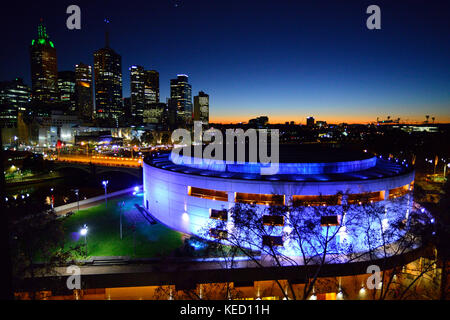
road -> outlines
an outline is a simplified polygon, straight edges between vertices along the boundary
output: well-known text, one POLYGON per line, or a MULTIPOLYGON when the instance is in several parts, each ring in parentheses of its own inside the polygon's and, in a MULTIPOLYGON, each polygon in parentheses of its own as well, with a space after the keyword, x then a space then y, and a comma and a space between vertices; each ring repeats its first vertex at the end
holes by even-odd
POLYGON ((52 160, 58 162, 63 162, 80 163, 87 164, 91 163, 93 164, 105 166, 116 166, 137 167, 142 167, 142 158, 125 158, 121 157, 101 156, 94 156, 70 155, 61 155, 58 159, 52 160))

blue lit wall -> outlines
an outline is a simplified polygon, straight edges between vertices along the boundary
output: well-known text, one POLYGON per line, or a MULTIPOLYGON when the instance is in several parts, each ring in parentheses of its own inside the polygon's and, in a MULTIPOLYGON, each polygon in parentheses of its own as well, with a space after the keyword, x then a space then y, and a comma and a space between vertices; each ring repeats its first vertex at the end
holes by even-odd
MULTIPOLYGON (((330 174, 345 173, 364 170, 374 167, 377 163, 376 156, 368 159, 342 162, 318 163, 278 163, 278 174, 330 174)), ((251 173, 258 174, 261 172, 261 168, 267 166, 260 163, 248 162, 242 164, 236 163, 232 164, 228 164, 224 161, 215 160, 204 158, 197 158, 179 155, 173 157, 170 153, 170 160, 176 164, 199 169, 224 172, 228 172, 251 173)))
MULTIPOLYGON (((287 199, 292 195, 334 195, 339 192, 352 193, 383 191, 388 194, 390 189, 406 185, 414 181, 414 171, 392 177, 355 181, 334 181, 294 182, 250 180, 211 177, 184 173, 160 168, 144 163, 143 173, 144 177, 144 206, 148 205, 149 212, 162 222, 175 230, 191 234, 201 235, 205 233, 206 228, 215 222, 210 219, 210 209, 230 209, 234 204, 234 192, 269 194, 284 194, 287 199), (228 192, 228 201, 220 201, 188 196, 188 186, 228 192)), ((335 248, 336 252, 343 252, 345 242, 353 246, 355 250, 364 251, 367 246, 367 241, 364 237, 364 231, 365 221, 357 221, 357 223, 348 224, 346 232, 341 232, 336 238, 335 248)), ((413 204, 405 195, 394 202, 405 201, 394 208, 392 200, 380 201, 379 204, 385 206, 386 212, 383 221, 388 224, 405 217, 413 204)), ((289 245, 289 237, 284 248, 286 254, 296 255, 298 251, 295 243, 289 245)), ((359 205, 351 205, 346 215, 349 221, 357 216, 359 205)), ((380 229, 381 220, 371 222, 372 227, 380 229)), ((312 245, 308 250, 311 255, 317 250, 317 246, 312 245)), ((261 213, 266 206, 258 206, 261 213)), ((278 232, 283 233, 283 227, 279 227, 278 232)), ((232 227, 231 218, 227 226, 232 227)))

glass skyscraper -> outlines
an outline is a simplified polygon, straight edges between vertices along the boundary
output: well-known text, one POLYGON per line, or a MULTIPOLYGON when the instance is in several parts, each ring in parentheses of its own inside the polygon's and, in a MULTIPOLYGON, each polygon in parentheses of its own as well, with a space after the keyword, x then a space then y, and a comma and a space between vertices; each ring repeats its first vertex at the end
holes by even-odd
POLYGON ((30 100, 31 89, 25 84, 21 78, 17 78, 12 81, 8 81, 0 82, 0 127, 16 127, 18 119, 19 113, 24 113, 29 106, 30 100))
POLYGON ((132 115, 138 122, 142 122, 144 111, 148 109, 155 104, 159 103, 159 73, 154 70, 146 70, 141 66, 134 65, 130 67, 131 106, 132 115))
POLYGON ((191 124, 193 115, 192 94, 191 92, 192 90, 191 86, 188 82, 188 76, 184 74, 178 74, 176 79, 170 79, 171 91, 171 102, 176 104, 177 123, 181 124, 185 123, 187 124, 191 124))
POLYGON ((79 117, 84 120, 88 121, 92 120, 93 116, 93 94, 92 71, 92 66, 80 63, 75 66, 75 81, 76 79, 75 91, 76 109, 79 117))
POLYGON ((131 113, 133 118, 141 120, 145 104, 144 95, 145 87, 144 89, 145 77, 145 69, 141 66, 134 65, 129 68, 130 73, 131 105, 131 113))
POLYGON ((155 70, 146 70, 145 73, 144 91, 144 95, 145 103, 146 107, 153 104, 161 102, 160 101, 159 76, 159 73, 155 70))
POLYGON ((108 38, 107 38, 105 47, 98 50, 94 53, 95 102, 96 113, 96 117, 102 119, 107 119, 112 120, 116 123, 123 112, 122 91, 122 73, 121 56, 109 47, 108 38))
POLYGON ((69 113, 74 115, 76 107, 75 96, 75 71, 59 71, 58 74, 58 79, 57 84, 59 97, 60 99, 60 103, 63 108, 64 112, 69 113))

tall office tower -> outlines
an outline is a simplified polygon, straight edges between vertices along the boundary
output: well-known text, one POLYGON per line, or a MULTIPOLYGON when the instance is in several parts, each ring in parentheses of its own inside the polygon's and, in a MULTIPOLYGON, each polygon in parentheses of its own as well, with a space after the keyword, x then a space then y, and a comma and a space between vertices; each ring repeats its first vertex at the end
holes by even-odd
POLYGON ((184 124, 188 124, 188 125, 192 123, 192 103, 191 86, 188 82, 188 76, 183 74, 179 74, 176 79, 170 79, 171 91, 171 102, 176 104, 177 121, 180 125, 184 124))
POLYGON ((102 119, 107 119, 116 124, 123 111, 122 94, 122 77, 121 56, 109 47, 108 32, 106 32, 106 39, 105 47, 98 50, 94 53, 94 65, 96 117, 102 119))
POLYGON ((52 41, 51 42, 43 24, 42 19, 38 26, 38 37, 32 40, 30 47, 31 76, 32 84, 32 101, 36 112, 37 111, 49 114, 53 103, 58 102, 57 81, 58 77, 56 49, 52 41))
POLYGON ((24 113, 29 106, 31 99, 31 89, 25 84, 21 78, 17 78, 12 81, 8 81, 0 82, 0 127, 17 127, 18 118, 19 114, 24 113))
POLYGON ((201 90, 198 95, 194 97, 194 121, 201 121, 203 125, 208 125, 209 121, 209 95, 205 93, 201 90))
POLYGON ((159 103, 160 99, 159 83, 159 73, 155 70, 146 70, 145 73, 144 91, 144 95, 145 105, 148 106, 155 103, 159 103))
POLYGON ((59 71, 58 74, 58 79, 57 84, 59 97, 61 106, 64 112, 69 113, 74 115, 76 107, 75 94, 75 82, 76 84, 75 75, 75 71, 59 71))
POLYGON ((75 66, 75 75, 76 81, 75 92, 76 108, 79 118, 80 118, 86 121, 91 121, 93 118, 93 95, 92 72, 92 66, 80 63, 75 66))
POLYGON ((145 90, 144 86, 145 80, 145 69, 141 66, 134 65, 129 68, 130 74, 130 81, 131 103, 131 114, 134 118, 140 122, 142 121, 142 116, 145 104, 144 95, 145 90))
POLYGON ((315 119, 312 117, 308 117, 306 120, 306 125, 309 127, 313 127, 315 123, 315 119))

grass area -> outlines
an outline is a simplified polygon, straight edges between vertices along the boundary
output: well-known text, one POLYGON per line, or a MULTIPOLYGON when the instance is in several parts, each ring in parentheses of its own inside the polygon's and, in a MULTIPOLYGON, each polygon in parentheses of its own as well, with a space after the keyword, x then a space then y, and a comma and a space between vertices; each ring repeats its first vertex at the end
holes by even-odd
POLYGON ((88 256, 126 256, 138 258, 143 258, 156 257, 169 254, 183 245, 182 234, 166 227, 160 224, 151 225, 144 219, 140 215, 134 204, 142 204, 142 195, 132 196, 128 195, 122 197, 108 200, 107 206, 103 203, 99 205, 86 209, 78 211, 67 219, 64 225, 66 233, 66 245, 84 244, 84 236, 81 236, 79 231, 85 223, 88 227, 87 242, 88 256), (120 240, 120 210, 122 210, 123 238, 120 240), (134 252, 134 244, 132 226, 136 224, 135 239, 135 255, 134 252), (122 208, 118 205, 123 203, 122 208))

